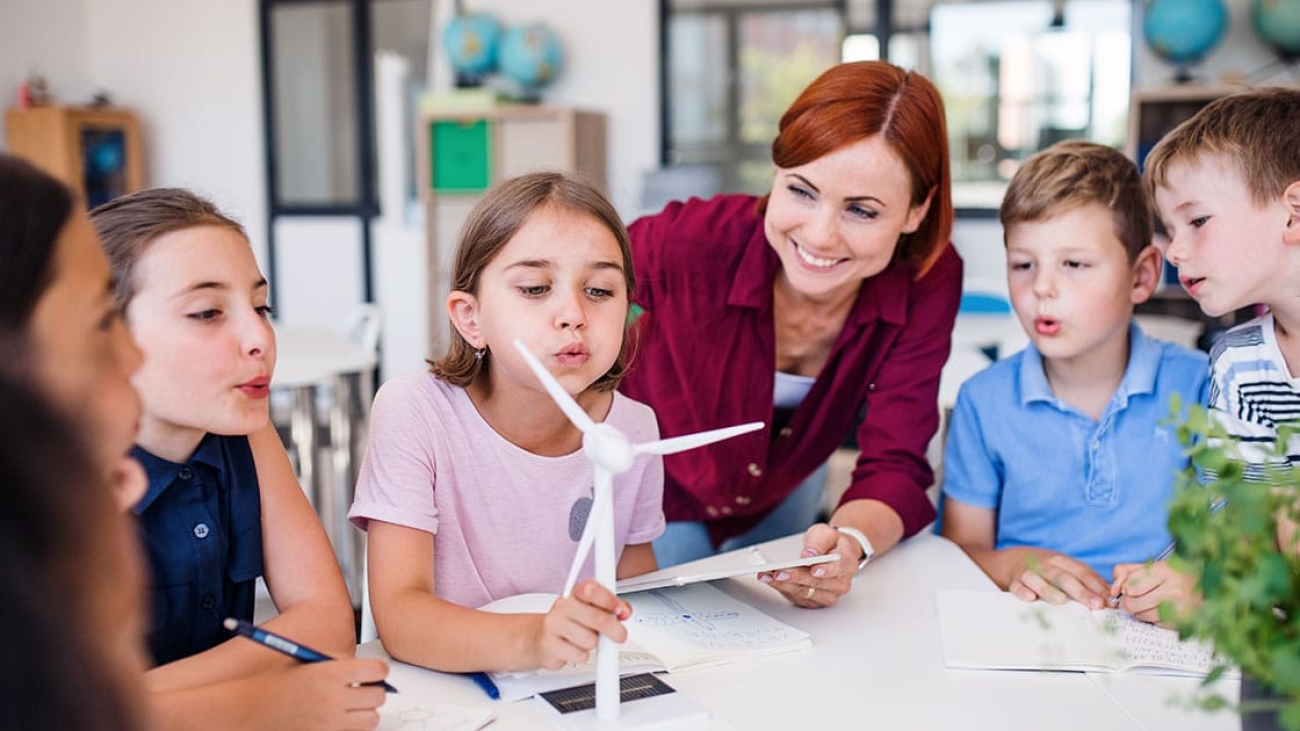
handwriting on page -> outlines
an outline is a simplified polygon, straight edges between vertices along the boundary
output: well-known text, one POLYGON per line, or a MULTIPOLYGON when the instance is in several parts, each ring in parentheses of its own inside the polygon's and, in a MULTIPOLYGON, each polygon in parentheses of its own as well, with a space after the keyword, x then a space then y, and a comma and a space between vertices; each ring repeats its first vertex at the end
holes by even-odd
POLYGON ((494 717, 492 713, 479 708, 442 703, 429 703, 402 697, 389 697, 384 706, 379 707, 380 723, 377 728, 381 731, 476 731, 491 722, 494 717))
POLYGON ((1128 614, 1117 610, 1105 610, 1100 618, 1107 633, 1116 638, 1130 662, 1135 666, 1154 666, 1191 669, 1208 672, 1216 665, 1215 656, 1209 648, 1199 643, 1180 641, 1177 632, 1140 621, 1128 614))
POLYGON ((754 617, 747 617, 729 607, 710 607, 708 601, 693 601, 693 609, 678 601, 680 597, 696 598, 699 591, 690 586, 677 591, 654 590, 646 592, 633 615, 633 621, 648 627, 673 628, 675 639, 691 644, 699 650, 718 651, 734 651, 766 648, 796 638, 794 630, 783 625, 771 626, 756 622, 754 617))

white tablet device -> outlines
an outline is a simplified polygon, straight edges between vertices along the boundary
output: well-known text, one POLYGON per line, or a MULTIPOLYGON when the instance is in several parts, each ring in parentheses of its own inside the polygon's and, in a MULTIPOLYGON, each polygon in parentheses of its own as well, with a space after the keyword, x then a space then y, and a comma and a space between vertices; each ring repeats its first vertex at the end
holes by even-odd
POLYGON ((716 580, 738 576, 798 567, 805 567, 839 560, 840 556, 836 553, 778 561, 768 561, 756 547, 719 556, 710 557, 644 574, 617 582, 616 593, 623 594, 673 586, 680 586, 696 582, 716 580))

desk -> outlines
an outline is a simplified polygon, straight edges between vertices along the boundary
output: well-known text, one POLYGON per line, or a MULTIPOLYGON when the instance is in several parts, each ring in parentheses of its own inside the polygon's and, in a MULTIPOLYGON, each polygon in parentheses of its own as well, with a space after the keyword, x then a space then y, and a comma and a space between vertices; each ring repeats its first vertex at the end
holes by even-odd
POLYGON ((291 391, 290 437, 297 457, 298 476, 320 517, 338 558, 355 603, 360 601, 363 554, 360 540, 345 518, 352 500, 360 457, 364 444, 366 419, 373 391, 373 371, 377 363, 376 354, 332 331, 300 328, 277 328, 277 363, 271 388, 291 391), (317 470, 315 462, 319 444, 317 393, 322 386, 329 386, 330 470, 328 477, 317 470))
MULTIPOLYGON (((667 682, 710 710, 713 728, 758 729, 796 724, 803 729, 861 727, 883 729, 1086 729, 1110 731, 1125 729, 1236 730, 1240 725, 1235 713, 1190 711, 1168 705, 1169 696, 1190 698, 1200 679, 1116 674, 969 671, 949 670, 943 664, 934 591, 939 588, 996 589, 955 544, 925 532, 915 536, 873 563, 855 582, 855 589, 833 608, 801 610, 749 576, 716 583, 724 591, 785 622, 812 633, 813 650, 666 675, 667 682)), ((534 701, 492 702, 468 679, 393 662, 389 680, 404 693, 437 702, 488 707, 497 717, 492 730, 546 728, 550 718, 534 701)), ((765 556, 796 556, 801 535, 762 544, 765 556)), ((359 646, 358 656, 386 657, 378 641, 359 646)), ((1220 692, 1235 698, 1236 682, 1220 681, 1220 692)))

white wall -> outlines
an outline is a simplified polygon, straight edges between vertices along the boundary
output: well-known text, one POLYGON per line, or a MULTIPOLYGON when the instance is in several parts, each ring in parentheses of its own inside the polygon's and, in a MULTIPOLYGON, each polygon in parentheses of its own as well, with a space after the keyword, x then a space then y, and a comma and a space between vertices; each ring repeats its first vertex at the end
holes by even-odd
MULTIPOLYGON (((0 0, 0 110, 14 103, 18 83, 31 71, 44 75, 56 100, 81 103, 88 101, 93 94, 85 45, 86 25, 85 0, 0 0)), ((3 118, 0 118, 0 140, 3 140, 3 118)))
POLYGON ((266 221, 257 7, 253 0, 93 0, 85 3, 86 25, 85 45, 92 82, 109 90, 119 104, 135 109, 142 117, 146 140, 147 167, 150 185, 188 187, 203 193, 244 224, 261 259, 264 263, 266 221))

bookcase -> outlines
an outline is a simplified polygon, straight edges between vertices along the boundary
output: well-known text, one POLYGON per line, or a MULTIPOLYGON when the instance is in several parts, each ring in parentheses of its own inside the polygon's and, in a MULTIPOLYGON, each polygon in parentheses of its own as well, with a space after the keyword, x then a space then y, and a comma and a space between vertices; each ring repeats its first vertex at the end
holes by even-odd
POLYGON ((1147 155, 1157 142, 1175 127, 1218 98, 1247 90, 1247 86, 1219 84, 1213 85, 1186 84, 1172 86, 1142 89, 1133 89, 1131 99, 1126 152, 1141 168, 1147 155))
POLYGON ((606 193, 606 115, 567 107, 511 104, 472 109, 427 110, 421 115, 417 129, 417 178, 425 213, 428 269, 429 357, 438 358, 446 351, 450 336, 445 307, 460 231, 470 211, 485 191, 497 182, 528 172, 550 170, 576 175, 606 193))
POLYGON ((8 152, 28 160, 80 193, 90 208, 120 195, 145 187, 141 131, 136 116, 129 110, 107 107, 36 106, 28 108, 9 108, 5 115, 6 147, 8 152))

